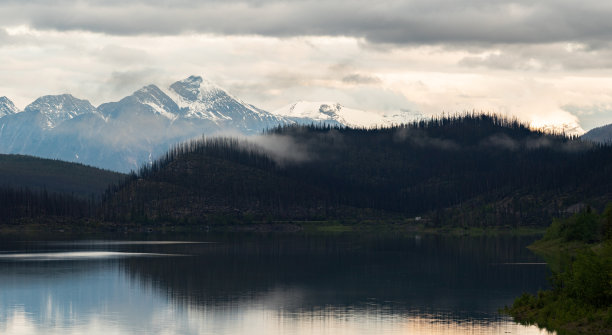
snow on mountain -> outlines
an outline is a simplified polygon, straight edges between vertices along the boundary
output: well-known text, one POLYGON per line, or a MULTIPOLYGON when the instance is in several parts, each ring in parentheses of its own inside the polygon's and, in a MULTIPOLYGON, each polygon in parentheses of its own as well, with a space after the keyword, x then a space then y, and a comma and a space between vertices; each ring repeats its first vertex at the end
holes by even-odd
POLYGON ((0 118, 7 115, 11 115, 19 112, 18 108, 16 107, 12 101, 5 96, 1 97, 0 98, 0 118))
POLYGON ((62 122, 82 114, 93 113, 96 109, 89 101, 78 99, 69 94, 65 94, 61 95, 49 95, 38 98, 24 109, 24 113, 36 113, 42 116, 43 120, 42 127, 47 129, 52 128, 62 122))
POLYGON ((42 157, 66 159, 64 157, 54 157, 52 153, 57 149, 52 145, 50 145, 49 138, 53 136, 53 130, 56 126, 81 115, 93 113, 96 109, 86 100, 78 99, 68 94, 62 95, 50 95, 41 97, 37 99, 25 108, 23 112, 11 114, 0 118, 0 152, 5 153, 13 153, 33 155, 42 157))
POLYGON ((422 119, 423 115, 417 112, 403 110, 391 113, 383 114, 348 108, 338 103, 330 102, 321 102, 299 101, 280 108, 271 113, 288 118, 300 124, 320 123, 335 126, 343 126, 363 128, 369 128, 379 126, 388 126, 396 124, 408 123, 417 120, 422 119))
POLYGON ((183 80, 174 83, 168 88, 168 93, 186 113, 185 117, 191 119, 203 119, 212 121, 222 129, 231 130, 237 130, 243 133, 249 134, 256 133, 268 128, 283 124, 294 123, 284 118, 277 116, 242 101, 236 98, 220 87, 208 80, 199 76, 191 76, 183 80))
POLYGON ((345 107, 338 103, 324 102, 299 101, 278 109, 272 112, 273 114, 286 117, 301 124, 308 124, 314 122, 335 125, 340 125, 354 127, 371 127, 379 125, 383 125, 388 123, 382 115, 373 112, 369 112, 345 107))
POLYGON ((176 102, 155 85, 148 85, 138 90, 131 95, 122 99, 117 102, 106 103, 99 106, 97 110, 107 117, 116 118, 129 114, 139 114, 143 115, 151 114, 160 116, 171 121, 175 120, 179 117, 185 114, 179 107, 176 102))

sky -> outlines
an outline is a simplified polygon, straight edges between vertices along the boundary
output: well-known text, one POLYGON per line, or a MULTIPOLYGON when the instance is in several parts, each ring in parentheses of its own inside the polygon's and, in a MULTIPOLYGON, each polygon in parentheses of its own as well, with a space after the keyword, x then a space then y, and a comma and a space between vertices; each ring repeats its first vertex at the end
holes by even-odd
POLYGON ((555 129, 579 134, 612 121, 612 2, 599 0, 568 1, 564 0, 517 1, 494 0, 260 0, 248 1, 226 0, 55 0, 0 0, 0 96, 7 96, 21 109, 41 95, 69 93, 97 104, 118 100, 145 85, 153 83, 163 87, 191 75, 202 75, 243 100, 266 110, 274 110, 297 100, 334 101, 352 108, 384 113, 400 111, 428 115, 481 111, 517 117, 537 128, 555 129))

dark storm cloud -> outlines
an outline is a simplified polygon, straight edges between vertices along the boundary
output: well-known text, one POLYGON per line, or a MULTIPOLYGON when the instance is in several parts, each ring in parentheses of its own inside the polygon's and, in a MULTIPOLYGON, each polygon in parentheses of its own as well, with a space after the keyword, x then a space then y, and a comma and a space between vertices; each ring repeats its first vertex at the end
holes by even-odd
POLYGON ((374 43, 407 44, 435 44, 548 43, 562 41, 579 41, 596 45, 612 38, 612 3, 598 0, 575 1, 563 0, 532 1, 470 0, 420 0, 408 1, 386 0, 375 1, 367 0, 246 1, 226 0, 190 1, 182 0, 126 1, 108 0, 74 0, 44 1, 0 0, 0 18, 4 25, 27 24, 39 29, 80 30, 122 35, 149 34, 165 35, 192 32, 238 35, 250 34, 279 37, 313 35, 358 37, 374 43))

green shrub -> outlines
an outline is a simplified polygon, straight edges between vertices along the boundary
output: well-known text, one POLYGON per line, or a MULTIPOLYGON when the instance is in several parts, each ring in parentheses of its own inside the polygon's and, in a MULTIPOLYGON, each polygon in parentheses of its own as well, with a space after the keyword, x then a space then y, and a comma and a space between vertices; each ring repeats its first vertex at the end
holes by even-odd
POLYGON ((612 270, 610 261, 600 257, 590 250, 586 250, 578 254, 569 271, 567 271, 566 282, 567 291, 569 295, 583 302, 597 307, 609 305, 612 301, 612 297, 609 292, 612 292, 612 270))
POLYGON ((564 231, 563 236, 566 241, 581 241, 589 243, 597 240, 599 234, 600 228, 599 218, 598 215, 589 210, 587 210, 576 214, 568 220, 566 221, 566 225, 564 231))
POLYGON ((602 231, 604 240, 612 240, 612 203, 609 203, 606 207, 602 215, 602 231))
POLYGON ((565 219, 554 219, 544 235, 543 240, 551 240, 561 238, 566 241, 581 241, 586 243, 590 243, 600 241, 602 236, 602 232, 607 229, 606 220, 612 221, 612 205, 609 206, 601 217, 594 212, 589 208, 565 219))

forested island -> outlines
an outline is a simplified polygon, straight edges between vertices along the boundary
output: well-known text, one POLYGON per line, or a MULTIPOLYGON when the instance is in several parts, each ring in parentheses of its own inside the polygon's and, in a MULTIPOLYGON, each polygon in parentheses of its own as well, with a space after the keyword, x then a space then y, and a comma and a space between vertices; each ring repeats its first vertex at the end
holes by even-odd
POLYGON ((342 222, 415 222, 435 228, 449 225, 461 227, 544 227, 554 217, 565 217, 586 204, 601 209, 612 196, 612 147, 583 141, 575 137, 534 130, 517 120, 494 115, 473 114, 436 118, 387 128, 357 129, 317 125, 279 127, 253 138, 202 138, 178 144, 157 160, 126 176, 95 170, 88 180, 98 183, 103 180, 110 184, 103 193, 93 187, 89 196, 57 189, 20 187, 6 183, 2 186, 0 211, 4 224, 18 224, 46 218, 59 218, 77 225, 81 222, 111 222, 115 224, 206 226, 275 222, 333 221, 342 222))

